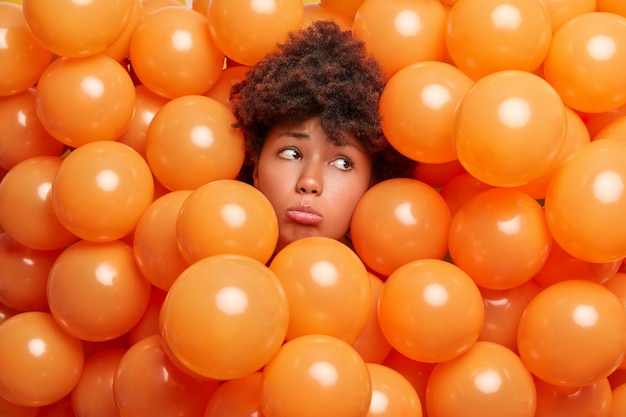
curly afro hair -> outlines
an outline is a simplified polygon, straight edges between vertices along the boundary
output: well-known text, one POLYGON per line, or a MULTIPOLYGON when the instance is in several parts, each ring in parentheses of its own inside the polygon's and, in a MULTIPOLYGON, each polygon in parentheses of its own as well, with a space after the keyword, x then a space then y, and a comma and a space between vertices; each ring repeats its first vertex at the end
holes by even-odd
POLYGON ((372 184, 394 177, 412 177, 416 163, 397 152, 385 138, 380 122, 379 99, 385 84, 385 76, 378 62, 367 53, 364 43, 354 37, 350 31, 342 31, 338 25, 331 21, 317 21, 298 32, 290 34, 288 40, 266 56, 247 72, 246 78, 232 87, 230 99, 233 111, 237 121, 235 127, 242 129, 247 149, 247 161, 242 170, 241 179, 250 182, 250 173, 260 154, 265 140, 271 128, 280 122, 300 122, 319 115, 321 125, 330 140, 340 144, 345 134, 353 134, 363 145, 372 157, 372 184))

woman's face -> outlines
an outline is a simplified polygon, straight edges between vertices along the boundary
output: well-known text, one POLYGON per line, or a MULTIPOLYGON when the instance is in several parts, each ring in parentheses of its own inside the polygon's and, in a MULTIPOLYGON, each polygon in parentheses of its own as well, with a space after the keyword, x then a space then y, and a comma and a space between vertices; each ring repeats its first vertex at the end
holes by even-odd
POLYGON ((269 132, 253 174, 254 184, 270 201, 278 217, 279 231, 277 251, 293 241, 309 236, 322 236, 342 240, 348 230, 352 214, 360 198, 370 186, 372 164, 370 156, 358 140, 353 136, 348 136, 340 146, 331 142, 323 130, 318 117, 314 117, 302 122, 277 125, 269 132))

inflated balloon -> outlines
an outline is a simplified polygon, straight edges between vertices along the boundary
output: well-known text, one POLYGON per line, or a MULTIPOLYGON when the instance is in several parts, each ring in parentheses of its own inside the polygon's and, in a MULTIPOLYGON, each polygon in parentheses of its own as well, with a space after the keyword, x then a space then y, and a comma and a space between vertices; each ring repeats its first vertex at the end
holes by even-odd
POLYGON ((31 157, 40 156, 60 156, 65 148, 65 144, 58 141, 47 132, 40 121, 36 112, 35 99, 35 93, 33 89, 28 90, 5 97, 0 97, 0 146, 0 168, 8 170, 20 162, 31 157))
POLYGON ((366 0, 361 4, 353 21, 352 30, 355 36, 364 41, 369 52, 376 57, 388 79, 405 66, 422 61, 443 61, 446 53, 445 39, 446 21, 446 14, 444 6, 437 0, 423 0, 418 2, 410 0, 366 0))
POLYGON ((70 396, 69 395, 51 404, 40 407, 38 412, 37 417, 76 417, 72 407, 71 402, 70 396))
POLYGON ((24 17, 23 10, 20 5, 6 2, 0 2, 0 30, 3 35, 3 42, 0 47, 0 61, 4 63, 0 69, 0 96, 8 96, 22 92, 35 85, 41 75, 52 59, 52 53, 38 42, 27 26, 24 17))
POLYGON ((510 350, 496 343, 482 341, 478 341, 471 349, 458 358, 439 364, 433 369, 428 382, 426 394, 426 404, 429 417, 451 417, 463 415, 482 416, 492 415, 516 417, 534 417, 537 404, 537 396, 533 379, 531 374, 517 355, 510 350))
POLYGON ((41 407, 26 407, 14 404, 8 401, 1 396, 0 397, 0 415, 8 417, 36 417, 41 407))
POLYGON ((59 167, 51 187, 51 199, 54 212, 62 224, 71 232, 83 239, 100 242, 117 240, 129 234, 135 227, 143 212, 153 200, 154 186, 152 174, 148 165, 141 155, 127 145, 113 141, 97 141, 77 148, 67 155, 59 167))
POLYGON ((626 4, 619 0, 596 0, 596 10, 600 12, 608 12, 617 14, 626 17, 626 4))
POLYGON ((478 288, 469 276, 457 266, 439 259, 424 259, 407 263, 392 273, 385 282, 379 298, 379 321, 382 332, 395 350, 416 361, 434 363, 447 361, 459 356, 473 345, 479 336, 484 321, 484 305, 478 288), (428 320, 420 319, 428 316, 428 320))
POLYGON ((334 337, 325 335, 305 335, 291 340, 284 344, 263 370, 262 375, 260 398, 263 415, 267 417, 316 417, 320 416, 335 417, 360 417, 365 416, 369 408, 372 396, 372 385, 367 366, 358 353, 348 344, 334 337))
POLYGON ((68 395, 77 384, 82 373, 84 365, 83 349, 80 341, 63 330, 48 312, 24 312, 15 315, 4 321, 0 327, 0 396, 16 405, 38 407, 54 403, 68 395))
POLYGON ((566 1, 558 0, 541 0, 545 5, 549 15, 553 33, 570 20, 580 15, 596 11, 596 10, 601 11, 596 4, 601 2, 604 0, 570 0, 566 1))
POLYGON ((139 23, 142 17, 143 0, 132 0, 132 4, 130 13, 127 24, 122 32, 112 44, 108 45, 106 49, 102 53, 111 57, 117 61, 124 62, 129 58, 130 48, 130 41, 135 29, 139 23))
POLYGON ((150 123, 146 136, 146 158, 156 178, 169 190, 195 189, 210 181, 236 178, 243 164, 245 151, 242 132, 232 127, 236 120, 228 107, 215 99, 201 95, 188 95, 173 99, 162 106, 150 123))
POLYGON ((416 391, 420 399, 422 410, 422 415, 427 417, 426 410, 426 388, 429 377, 436 364, 415 361, 401 354, 393 348, 382 364, 398 372, 408 380, 416 391))
POLYGON ((306 27, 318 20, 331 20, 338 24, 342 30, 351 30, 353 19, 346 17, 339 12, 329 8, 317 2, 309 2, 304 4, 304 11, 302 27, 306 27))
POLYGON ((614 121, 626 115, 626 104, 619 107, 605 112, 595 113, 576 111, 583 121, 588 131, 591 138, 593 138, 604 128, 614 121))
POLYGON ((577 387, 590 384, 611 374, 621 363, 624 358, 624 351, 626 339, 626 312, 620 300, 610 290, 598 283, 580 280, 568 280, 551 285, 544 289, 529 302, 518 326, 518 347, 520 356, 529 370, 536 376, 544 381, 554 385, 577 387))
POLYGON ((234 417, 256 417, 261 416, 260 395, 262 372, 254 372, 240 378, 224 381, 214 392, 209 399, 203 417, 221 417, 225 416, 234 417))
POLYGON ((548 257, 552 243, 552 237, 546 221, 543 209, 537 201, 524 193, 513 189, 503 188, 494 188, 482 192, 473 197, 458 210, 451 222, 448 242, 450 255, 454 263, 472 277, 478 286, 490 289, 509 289, 523 284, 531 279, 544 265, 548 257))
POLYGON ((496 186, 505 187, 518 186, 529 182, 543 175, 556 161, 565 141, 567 119, 563 102, 553 87, 540 77, 528 72, 516 70, 509 70, 492 73, 476 81, 460 101, 456 113, 453 134, 453 142, 459 160, 468 172, 483 182, 496 186))
POLYGON ((57 0, 47 1, 27 0, 22 2, 24 18, 28 27, 37 40, 47 49, 60 56, 71 57, 81 57, 93 55, 102 52, 122 34, 130 19, 134 0, 93 0, 78 2, 70 0, 57 0))
POLYGON ((211 39, 206 16, 184 7, 162 7, 143 17, 133 32, 129 47, 129 56, 132 67, 141 83, 157 94, 170 99, 187 95, 206 93, 218 79, 224 63, 224 54, 211 39))
POLYGON ((626 137, 626 116, 621 116, 612 121, 608 123, 596 133, 592 139, 593 140, 609 138, 613 139, 624 140, 626 137))
POLYGON ((395 417, 399 416, 414 417, 422 417, 422 408, 421 401, 417 393, 409 381, 399 372, 389 367, 383 365, 372 363, 367 363, 372 385, 372 397, 367 415, 367 417, 395 417))
POLYGON ((610 417, 618 417, 626 414, 626 384, 623 384, 612 390, 611 401, 610 417))
POLYGON ((429 258, 443 258, 447 251, 447 244, 451 215, 445 201, 434 188, 418 180, 403 178, 395 178, 376 184, 365 193, 355 208, 351 222, 351 235, 356 252, 367 266, 378 273, 387 276, 404 264, 415 260, 429 258))
MULTIPOLYGON (((330 10, 335 11, 340 14, 344 17, 352 21, 357 13, 364 0, 320 0, 319 2, 321 6, 330 10)), ((314 2, 314 0, 306 0, 309 2, 314 2)))
POLYGON ((144 278, 136 265, 131 247, 123 242, 117 241, 99 243, 82 240, 69 247, 57 258, 50 271, 48 282, 48 299, 50 310, 55 318, 66 331, 83 340, 92 341, 106 341, 122 336, 130 330, 142 317, 147 307, 151 290, 149 282, 144 278))
POLYGON ((386 137, 395 149, 413 160, 430 163, 445 163, 457 159, 452 138, 454 115, 458 103, 473 83, 469 77, 451 64, 434 61, 428 61, 407 65, 395 73, 387 83, 381 95, 380 102, 381 124, 386 137))
POLYGON ((153 287, 148 305, 142 317, 139 321, 127 334, 129 343, 132 346, 137 342, 147 337, 160 333, 159 321, 160 319, 160 310, 167 294, 167 292, 153 287))
POLYGON ((245 65, 237 65, 224 68, 215 84, 205 93, 205 95, 218 101, 230 109, 231 108, 230 99, 230 92, 233 85, 243 80, 250 67, 245 65))
POLYGON ((202 380, 191 377, 177 367, 168 357, 159 335, 154 335, 139 341, 129 348, 122 357, 116 369, 113 379, 113 394, 115 402, 121 416, 148 417, 194 416, 201 416, 211 395, 219 385, 219 381, 209 380, 202 380))
POLYGON ((419 163, 414 171, 414 177, 419 180, 429 185, 434 188, 440 188, 453 178, 463 173, 467 172, 461 163, 457 159, 452 161, 444 163, 419 163))
POLYGON ((371 284, 366 268, 357 255, 345 244, 331 238, 318 236, 300 239, 290 243, 275 255, 269 266, 279 279, 289 301, 289 323, 286 335, 287 341, 308 334, 322 334, 335 337, 350 344, 354 343, 364 329, 370 315, 371 301, 371 284))
POLYGON ((623 259, 626 255, 626 228, 621 220, 626 204, 626 195, 623 191, 626 183, 626 168, 623 163, 626 153, 626 144, 622 140, 604 139, 590 142, 582 147, 554 171, 546 192, 545 203, 545 212, 548 225, 554 238, 564 250, 573 256, 588 262, 605 263, 623 259))
POLYGON ((160 334, 174 361, 192 373, 202 377, 220 380, 239 378, 261 369, 276 353, 284 341, 289 318, 289 309, 285 292, 275 274, 267 266, 247 256, 226 254, 208 257, 193 263, 179 276, 171 287, 162 307, 160 334))
POLYGON ((286 40, 289 32, 296 31, 302 27, 304 12, 304 6, 301 0, 282 0, 260 1, 238 0, 213 0, 209 2, 207 13, 210 34, 219 49, 228 57, 244 65, 251 66, 255 64, 278 44, 286 40))
POLYGON ((17 164, 4 177, 0 183, 0 224, 6 233, 22 245, 37 250, 51 250, 63 248, 79 239, 76 235, 67 229, 56 215, 53 209, 51 188, 64 159, 56 156, 39 156, 30 158, 17 164))
POLYGON ((39 79, 36 91, 36 107, 37 113, 45 129, 60 142, 72 147, 77 147, 93 141, 114 141, 124 132, 132 117, 134 109, 135 91, 133 82, 127 70, 118 62, 103 53, 82 58, 59 58, 49 65, 39 79))
POLYGON ((445 183, 439 192, 446 202, 453 217, 463 205, 473 197, 483 191, 494 188, 494 186, 485 183, 477 179, 470 174, 466 172, 453 178, 445 183))
POLYGON ((626 103, 626 82, 620 69, 626 61, 626 17, 606 12, 592 12, 582 14, 564 24, 555 32, 543 65, 546 80, 555 88, 562 98, 565 104, 576 110, 587 112, 603 112, 620 107, 626 103))
POLYGON ((535 417, 580 417, 592 415, 609 417, 612 404, 612 392, 607 378, 602 378, 590 384, 580 387, 574 387, 570 388, 552 385, 535 377, 535 384, 537 391, 537 408, 535 417))

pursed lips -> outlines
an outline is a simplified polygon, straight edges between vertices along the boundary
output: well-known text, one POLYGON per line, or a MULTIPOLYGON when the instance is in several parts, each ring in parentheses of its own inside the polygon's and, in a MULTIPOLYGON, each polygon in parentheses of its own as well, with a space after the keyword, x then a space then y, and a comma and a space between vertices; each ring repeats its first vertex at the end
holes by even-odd
POLYGON ((292 221, 303 225, 314 226, 319 225, 323 220, 323 216, 316 210, 310 206, 299 206, 287 209, 286 213, 286 217, 292 221))

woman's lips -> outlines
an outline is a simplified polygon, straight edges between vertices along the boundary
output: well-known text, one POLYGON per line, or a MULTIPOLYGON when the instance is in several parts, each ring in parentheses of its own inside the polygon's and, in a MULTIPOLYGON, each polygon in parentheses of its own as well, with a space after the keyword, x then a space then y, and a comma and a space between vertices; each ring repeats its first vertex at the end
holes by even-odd
POLYGON ((310 206, 298 206, 300 207, 289 208, 286 212, 287 218, 294 222, 305 225, 311 226, 315 226, 320 224, 323 220, 322 215, 310 206))

